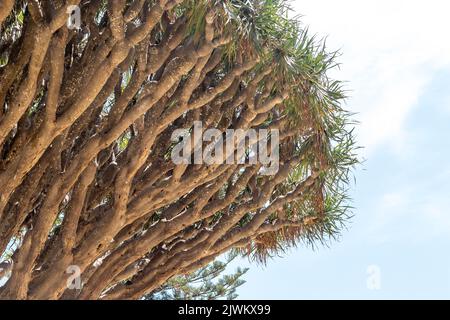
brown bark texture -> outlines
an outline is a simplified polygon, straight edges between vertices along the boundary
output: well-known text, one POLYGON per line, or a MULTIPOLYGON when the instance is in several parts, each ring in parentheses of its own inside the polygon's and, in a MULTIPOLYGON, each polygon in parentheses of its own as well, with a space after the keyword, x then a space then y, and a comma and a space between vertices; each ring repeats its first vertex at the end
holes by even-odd
MULTIPOLYGON (((159 288, 173 277, 197 270, 227 251, 234 250, 262 262, 274 254, 301 242, 309 244, 335 238, 348 216, 346 190, 350 169, 356 162, 349 114, 340 107, 345 96, 340 83, 329 78, 326 72, 335 66, 334 55, 310 38, 299 22, 285 17, 285 1, 99 0, 14 1, 0 0, 0 299, 137 299, 159 288), (197 120, 206 128, 215 128, 225 133, 227 129, 279 129, 279 171, 267 176, 261 163, 240 162, 216 164, 174 164, 170 155, 175 143, 171 138, 176 129, 192 129, 197 120), (67 21, 79 13, 80 25, 70 25, 67 21)), ((231 154, 249 159, 249 153, 239 155, 237 140, 231 154)), ((245 140, 247 149, 259 141, 245 140)), ((195 147, 207 145, 205 141, 193 141, 195 147)))

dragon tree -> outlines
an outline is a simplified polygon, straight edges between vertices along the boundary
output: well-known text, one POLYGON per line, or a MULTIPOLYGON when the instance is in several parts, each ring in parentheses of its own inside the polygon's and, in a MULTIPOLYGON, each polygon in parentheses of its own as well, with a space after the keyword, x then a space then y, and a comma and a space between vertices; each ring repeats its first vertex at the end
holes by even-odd
MULTIPOLYGON (((329 52, 321 41, 315 39, 292 13, 286 0, 2 0, 0 0, 0 299, 137 299, 154 295, 188 275, 194 275, 228 251, 261 262, 293 245, 327 242, 339 235, 349 217, 348 185, 352 168, 357 163, 351 116, 344 108, 345 94, 342 83, 329 77, 329 70, 336 68, 336 52, 329 52), (178 142, 173 139, 173 133, 182 128, 191 133, 197 122, 224 133, 228 130, 278 130, 278 170, 268 176, 264 164, 247 161, 253 154, 247 150, 260 141, 245 138, 227 147, 227 154, 239 155, 239 146, 244 146, 243 161, 216 163, 175 163, 170 155, 178 142)), ((275 139, 270 135, 265 138, 275 148, 275 139)), ((194 141, 195 145, 208 145, 207 141, 194 141)))

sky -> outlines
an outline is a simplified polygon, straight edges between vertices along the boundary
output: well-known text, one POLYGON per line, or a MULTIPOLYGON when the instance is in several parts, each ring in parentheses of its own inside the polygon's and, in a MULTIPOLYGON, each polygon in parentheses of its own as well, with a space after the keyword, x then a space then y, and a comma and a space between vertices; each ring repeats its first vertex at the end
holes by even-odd
POLYGON ((450 2, 443 0, 416 1, 384 0, 319 0, 309 1, 293 0, 292 5, 311 32, 326 39, 329 50, 341 50, 341 68, 332 72, 332 77, 345 81, 350 97, 347 101, 347 109, 356 113, 358 144, 364 147, 360 156, 366 160, 355 171, 356 182, 351 188, 355 215, 338 242, 331 243, 330 247, 320 247, 314 250, 304 247, 299 247, 269 261, 266 266, 251 264, 246 260, 235 261, 234 265, 249 266, 250 270, 245 276, 246 283, 238 289, 239 299, 450 299, 450 163, 450 18, 450 2))

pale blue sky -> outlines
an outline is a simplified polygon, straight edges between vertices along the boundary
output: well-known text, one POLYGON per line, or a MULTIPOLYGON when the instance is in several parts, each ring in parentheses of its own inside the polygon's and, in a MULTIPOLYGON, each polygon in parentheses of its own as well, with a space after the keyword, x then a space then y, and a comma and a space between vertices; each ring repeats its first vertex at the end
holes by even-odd
MULTIPOLYGON (((319 248, 316 252, 302 246, 279 258, 272 259, 265 268, 252 264, 244 280, 248 282, 237 290, 241 299, 289 299, 330 298, 343 299, 450 298, 450 159, 450 43, 448 39, 450 3, 444 0, 414 1, 331 0, 295 1, 293 5, 311 31, 321 36, 328 36, 327 42, 330 49, 341 49, 343 56, 339 59, 344 65, 332 76, 349 81, 347 87, 352 90, 347 109, 358 113, 357 118, 361 123, 358 128, 359 143, 365 147, 361 155, 368 160, 356 171, 356 184, 352 188, 354 211, 355 216, 339 242, 332 243, 331 248, 319 248), (380 273, 380 289, 371 291, 367 285, 369 266, 376 266, 380 273)), ((238 261, 238 265, 247 265, 247 261, 238 261)))

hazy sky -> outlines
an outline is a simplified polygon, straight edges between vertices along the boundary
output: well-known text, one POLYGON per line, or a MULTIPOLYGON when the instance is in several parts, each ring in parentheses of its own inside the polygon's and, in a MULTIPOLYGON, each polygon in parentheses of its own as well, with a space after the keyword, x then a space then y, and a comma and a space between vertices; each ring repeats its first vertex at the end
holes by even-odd
MULTIPOLYGON (((300 1, 291 1, 298 14, 304 15, 302 20, 312 32, 327 38, 329 49, 341 49, 342 68, 333 73, 334 78, 348 81, 347 88, 351 90, 347 109, 358 113, 356 117, 361 123, 357 129, 359 144, 365 147, 361 154, 367 161, 356 171, 356 184, 352 188, 354 211, 355 216, 339 242, 333 243, 330 248, 321 248, 315 252, 303 247, 293 250, 283 257, 270 261, 266 267, 252 265, 245 279, 247 283, 237 290, 241 299, 352 298, 450 298, 450 152, 450 18, 450 2, 443 0, 416 1, 358 0, 326 0, 300 1)), ((239 260, 240 265, 247 263, 239 260)))

